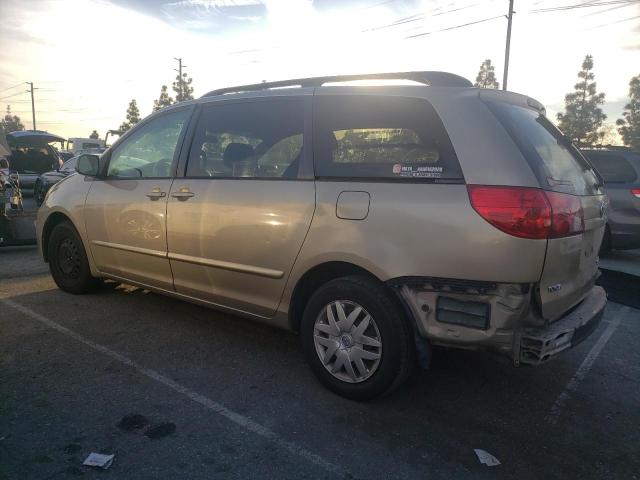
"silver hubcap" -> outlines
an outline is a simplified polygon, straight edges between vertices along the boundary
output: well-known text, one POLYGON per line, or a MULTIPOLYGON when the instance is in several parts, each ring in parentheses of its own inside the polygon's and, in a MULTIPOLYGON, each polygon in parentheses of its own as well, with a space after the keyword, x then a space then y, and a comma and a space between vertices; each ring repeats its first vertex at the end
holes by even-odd
POLYGON ((375 372, 379 365, 382 352, 382 342, 378 328, 374 320, 363 307, 354 302, 343 300, 338 300, 327 305, 319 314, 314 325, 314 342, 317 354, 326 369, 335 377, 342 381, 353 383, 359 383, 369 378, 375 372))

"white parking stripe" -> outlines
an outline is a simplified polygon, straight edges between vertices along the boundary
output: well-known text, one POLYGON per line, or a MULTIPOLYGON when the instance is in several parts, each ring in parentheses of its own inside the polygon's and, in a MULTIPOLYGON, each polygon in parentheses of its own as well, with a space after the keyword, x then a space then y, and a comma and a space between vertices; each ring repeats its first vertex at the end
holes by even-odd
POLYGON ((314 453, 293 442, 284 439, 268 428, 190 389, 151 369, 146 368, 125 356, 94 342, 32 310, 12 300, 5 298, 0 298, 0 302, 15 309, 31 318, 104 354, 118 361, 123 364, 133 368, 138 372, 164 385, 225 418, 245 429, 271 441, 280 447, 330 472, 343 476, 347 476, 347 472, 338 466, 331 463, 314 453))
POLYGON ((606 328, 589 352, 576 372, 567 384, 565 388, 557 398, 545 420, 547 423, 556 424, 564 406, 569 399, 572 393, 576 391, 578 387, 590 370, 602 350, 620 323, 620 319, 630 308, 624 305, 617 313, 607 326, 606 328))

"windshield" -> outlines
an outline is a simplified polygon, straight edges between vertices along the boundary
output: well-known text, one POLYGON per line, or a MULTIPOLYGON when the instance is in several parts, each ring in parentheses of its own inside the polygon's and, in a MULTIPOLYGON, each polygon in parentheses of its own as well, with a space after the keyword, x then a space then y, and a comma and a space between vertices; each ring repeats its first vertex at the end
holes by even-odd
POLYGON ((74 157, 66 161, 60 169, 61 172, 69 173, 75 171, 76 166, 78 157, 74 157))

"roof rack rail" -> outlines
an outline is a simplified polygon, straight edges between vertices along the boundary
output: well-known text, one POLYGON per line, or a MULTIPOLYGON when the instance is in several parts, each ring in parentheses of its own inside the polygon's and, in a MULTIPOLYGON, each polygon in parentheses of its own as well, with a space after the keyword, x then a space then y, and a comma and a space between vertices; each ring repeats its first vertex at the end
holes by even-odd
POLYGON ((596 144, 589 147, 584 147, 583 149, 587 150, 592 149, 606 149, 610 150, 627 151, 633 151, 632 147, 626 146, 615 145, 601 144, 596 144))
POLYGON ((446 72, 432 71, 415 71, 413 72, 396 72, 363 74, 330 76, 303 78, 253 84, 217 89, 207 93, 202 97, 209 97, 232 93, 236 93, 265 90, 274 88, 294 86, 305 87, 319 87, 326 83, 335 82, 343 82, 359 80, 378 80, 382 79, 405 80, 409 80, 431 86, 464 87, 472 87, 473 85, 470 81, 460 76, 446 72))

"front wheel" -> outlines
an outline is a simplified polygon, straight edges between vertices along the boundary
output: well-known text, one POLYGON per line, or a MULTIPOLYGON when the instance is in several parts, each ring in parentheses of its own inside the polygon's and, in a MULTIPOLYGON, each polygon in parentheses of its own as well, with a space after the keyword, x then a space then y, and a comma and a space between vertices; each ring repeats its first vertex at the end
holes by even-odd
POLYGON ((306 358, 321 383, 339 395, 356 400, 368 400, 391 392, 406 380, 414 367, 412 332, 406 318, 383 284, 375 280, 362 276, 351 276, 332 280, 321 287, 313 294, 304 311, 301 327, 301 339, 306 358))
POLYGON ((100 280, 92 276, 83 243, 76 229, 68 222, 62 222, 55 226, 51 233, 47 247, 50 271, 53 278, 58 287, 64 291, 75 294, 82 294, 91 292, 96 290, 100 284, 100 280))

